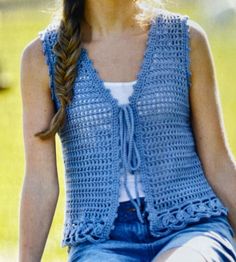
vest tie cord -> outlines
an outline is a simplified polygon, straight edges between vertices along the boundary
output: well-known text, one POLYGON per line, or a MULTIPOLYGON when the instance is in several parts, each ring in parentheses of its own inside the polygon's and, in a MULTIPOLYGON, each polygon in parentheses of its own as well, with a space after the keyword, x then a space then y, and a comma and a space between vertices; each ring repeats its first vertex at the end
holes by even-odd
POLYGON ((124 173, 124 183, 125 189, 130 200, 136 209, 137 215, 141 223, 144 223, 140 209, 140 200, 137 188, 137 182, 138 184, 137 175, 137 171, 140 166, 140 161, 141 161, 139 152, 137 148, 135 139, 134 138, 134 118, 133 111, 130 105, 125 104, 120 106, 119 117, 120 135, 121 155, 122 163, 124 167, 123 169, 124 173), (129 172, 135 176, 135 189, 137 202, 133 199, 127 186, 127 172, 129 172))

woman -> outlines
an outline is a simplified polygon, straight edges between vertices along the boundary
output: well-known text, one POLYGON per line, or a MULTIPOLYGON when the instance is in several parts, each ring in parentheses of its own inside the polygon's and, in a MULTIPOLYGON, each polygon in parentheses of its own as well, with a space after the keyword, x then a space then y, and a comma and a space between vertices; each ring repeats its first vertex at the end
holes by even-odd
POLYGON ((24 136, 26 156, 26 171, 21 203, 20 236, 20 261, 40 261, 55 209, 59 192, 57 174, 54 135, 57 131, 62 143, 66 182, 66 205, 64 230, 62 246, 68 246, 68 261, 183 261, 191 256, 191 261, 235 261, 236 255, 233 245, 233 238, 236 226, 236 213, 235 198, 236 172, 234 160, 224 137, 213 64, 206 35, 201 27, 186 16, 154 8, 148 8, 150 2, 156 7, 157 1, 101 1, 95 0, 77 1, 65 0, 63 4, 63 15, 58 25, 51 25, 39 34, 39 38, 30 43, 23 52, 21 68, 21 84, 24 119, 24 136))

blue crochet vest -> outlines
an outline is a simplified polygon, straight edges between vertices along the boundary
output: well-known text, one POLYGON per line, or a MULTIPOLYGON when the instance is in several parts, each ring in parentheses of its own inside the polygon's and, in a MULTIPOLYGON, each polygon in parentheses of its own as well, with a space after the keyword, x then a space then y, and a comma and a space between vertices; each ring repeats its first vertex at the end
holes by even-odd
MULTIPOLYGON (((189 54, 190 46, 188 16, 168 11, 161 11, 153 20, 149 31, 145 53, 134 87, 134 92, 129 98, 129 104, 119 105, 117 99, 112 96, 109 89, 106 89, 86 49, 82 48, 78 64, 77 77, 74 84, 72 101, 66 109, 66 120, 64 126, 57 131, 62 145, 65 170, 66 194, 66 205, 63 235, 61 246, 71 246, 87 240, 93 242, 102 242, 109 238, 109 233, 114 227, 113 223, 117 215, 117 209, 119 205, 119 198, 120 176, 128 171, 135 175, 140 174, 143 187, 151 234, 156 237, 161 237, 168 234, 172 231, 184 228, 188 223, 197 221, 201 218, 224 214, 228 214, 228 209, 215 194, 205 177, 202 165, 197 152, 191 122, 189 95, 189 90, 191 86, 190 58, 189 54)), ((51 94, 56 110, 60 107, 60 103, 55 94, 54 75, 54 66, 56 57, 52 50, 57 38, 57 27, 50 25, 39 33, 49 70, 51 94)), ((139 208, 139 196, 135 199, 131 199, 136 209, 141 223, 142 219, 139 208)))

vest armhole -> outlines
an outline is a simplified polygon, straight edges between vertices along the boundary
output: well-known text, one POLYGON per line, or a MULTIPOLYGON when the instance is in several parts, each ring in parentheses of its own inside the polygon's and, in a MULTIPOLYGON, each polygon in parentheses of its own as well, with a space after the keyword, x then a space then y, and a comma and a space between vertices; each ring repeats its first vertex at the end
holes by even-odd
POLYGON ((42 44, 43 52, 45 59, 45 61, 48 67, 48 72, 50 81, 49 85, 51 96, 51 98, 55 104, 56 102, 56 100, 54 86, 54 65, 52 56, 51 51, 52 53, 49 39, 50 30, 49 32, 47 28, 42 31, 38 32, 39 39, 40 39, 42 44))
POLYGON ((190 19, 188 15, 184 15, 183 19, 184 27, 184 44, 185 64, 187 80, 188 89, 189 88, 191 87, 191 77, 192 75, 190 67, 191 63, 190 54, 191 50, 190 41, 190 30, 189 19, 190 19))

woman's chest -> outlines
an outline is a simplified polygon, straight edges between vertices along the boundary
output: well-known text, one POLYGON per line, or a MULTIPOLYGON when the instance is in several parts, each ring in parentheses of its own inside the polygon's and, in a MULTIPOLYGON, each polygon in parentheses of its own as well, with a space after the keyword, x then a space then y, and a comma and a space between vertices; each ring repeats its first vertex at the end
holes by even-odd
POLYGON ((143 60, 146 47, 147 37, 147 33, 143 33, 135 36, 111 38, 96 42, 98 41, 87 43, 83 43, 82 47, 87 50, 88 55, 93 64, 97 71, 101 79, 105 82, 127 82, 136 80, 136 77, 141 65, 143 60))

